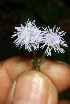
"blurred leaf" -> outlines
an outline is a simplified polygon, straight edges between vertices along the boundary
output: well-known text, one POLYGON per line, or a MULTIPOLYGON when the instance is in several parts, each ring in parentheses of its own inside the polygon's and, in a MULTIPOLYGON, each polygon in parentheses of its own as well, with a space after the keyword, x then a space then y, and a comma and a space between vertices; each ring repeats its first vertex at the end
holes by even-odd
POLYGON ((30 20, 34 19, 34 17, 33 19, 34 15, 32 11, 26 11, 22 13, 24 15, 21 16, 20 23, 24 24, 28 19, 30 20))
POLYGON ((36 1, 34 0, 10 0, 10 1, 15 3, 22 4, 22 3, 25 4, 30 4, 28 5, 32 4, 32 2, 36 1))
POLYGON ((2 5, 3 4, 5 0, 0 0, 0 5, 2 5))
MULTIPOLYGON (((0 9, 0 20, 2 17, 2 11, 0 9)), ((0 22, 2 22, 1 20, 0 22)))
POLYGON ((28 1, 26 0, 9 0, 15 3, 19 3, 17 4, 21 3, 24 3, 28 1))
POLYGON ((56 23, 58 20, 59 16, 58 9, 52 6, 44 5, 38 5, 36 8, 37 13, 40 18, 44 21, 50 23, 56 23))
POLYGON ((70 18, 70 7, 67 7, 62 14, 62 18, 70 18))

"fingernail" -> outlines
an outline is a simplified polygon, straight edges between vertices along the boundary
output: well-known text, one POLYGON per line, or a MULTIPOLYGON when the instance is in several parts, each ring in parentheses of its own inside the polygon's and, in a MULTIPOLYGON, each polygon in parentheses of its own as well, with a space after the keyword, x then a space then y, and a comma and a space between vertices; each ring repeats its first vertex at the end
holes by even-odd
POLYGON ((45 82, 43 78, 41 77, 42 76, 36 73, 26 73, 20 77, 17 82, 15 91, 13 96, 12 103, 10 104, 46 104, 47 103, 47 99, 48 95, 46 92, 48 92, 48 84, 45 84, 45 82))

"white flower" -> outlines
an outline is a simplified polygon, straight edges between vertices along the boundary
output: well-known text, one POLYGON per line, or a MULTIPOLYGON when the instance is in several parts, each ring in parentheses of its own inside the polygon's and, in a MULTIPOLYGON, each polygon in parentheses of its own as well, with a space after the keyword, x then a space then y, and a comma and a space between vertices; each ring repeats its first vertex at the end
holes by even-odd
POLYGON ((60 48, 60 45, 67 47, 68 47, 66 43, 65 45, 65 42, 63 38, 62 39, 63 34, 64 36, 66 32, 63 31, 59 32, 60 27, 57 27, 57 29, 54 28, 56 27, 55 25, 53 29, 48 28, 50 27, 49 26, 44 29, 43 27, 44 30, 43 33, 44 34, 43 37, 44 40, 43 41, 44 44, 39 48, 43 48, 42 49, 46 46, 47 46, 45 53, 46 53, 48 57, 50 55, 51 57, 51 51, 53 48, 56 53, 56 50, 59 54, 59 52, 64 53, 65 52, 63 48, 60 48))
POLYGON ((22 48, 23 45, 25 45, 25 51, 27 48, 29 52, 32 51, 32 47, 35 49, 33 50, 37 50, 39 47, 39 43, 41 42, 42 38, 41 34, 42 36, 41 31, 40 29, 39 31, 39 27, 38 29, 35 24, 35 20, 32 22, 28 20, 25 24, 27 25, 25 26, 24 27, 21 23, 21 27, 15 27, 16 30, 17 28, 17 33, 16 31, 14 35, 12 35, 12 38, 16 36, 17 36, 17 38, 14 42, 16 45, 17 46, 21 48, 22 48))

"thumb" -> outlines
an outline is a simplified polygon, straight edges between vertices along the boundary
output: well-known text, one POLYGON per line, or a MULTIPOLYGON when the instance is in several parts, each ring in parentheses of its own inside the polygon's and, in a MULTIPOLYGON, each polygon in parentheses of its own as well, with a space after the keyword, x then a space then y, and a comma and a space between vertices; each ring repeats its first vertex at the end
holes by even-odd
POLYGON ((7 99, 6 104, 58 104, 58 96, 57 91, 55 86, 52 82, 47 76, 40 72, 36 71, 28 71, 30 72, 25 72, 19 76, 15 82, 14 83, 11 89, 7 99))

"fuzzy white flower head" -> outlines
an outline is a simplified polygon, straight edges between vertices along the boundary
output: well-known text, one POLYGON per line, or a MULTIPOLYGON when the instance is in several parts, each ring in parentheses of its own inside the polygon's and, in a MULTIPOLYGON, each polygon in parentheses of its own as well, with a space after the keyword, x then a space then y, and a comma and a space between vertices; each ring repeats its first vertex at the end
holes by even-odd
POLYGON ((23 45, 25 45, 25 51, 27 49, 29 52, 32 51, 32 47, 35 49, 33 50, 37 50, 39 47, 39 43, 41 42, 42 38, 41 34, 42 36, 41 31, 40 29, 36 27, 35 22, 35 20, 32 22, 28 20, 25 24, 27 25, 25 26, 24 27, 21 23, 21 27, 15 27, 16 30, 17 28, 17 33, 16 31, 14 35, 12 35, 12 38, 16 36, 17 36, 17 39, 13 42, 17 45, 15 46, 18 47, 22 48, 23 45))
POLYGON ((51 51, 53 48, 56 53, 56 50, 59 54, 59 52, 64 53, 65 52, 63 48, 60 48, 60 45, 67 47, 68 47, 63 38, 62 39, 63 34, 64 36, 66 32, 63 31, 59 32, 60 27, 58 27, 55 29, 56 26, 55 25, 53 29, 48 28, 50 27, 49 26, 44 29, 43 27, 44 30, 43 33, 44 34, 43 37, 44 40, 43 41, 44 44, 39 48, 43 48, 42 49, 46 46, 47 46, 45 53, 46 53, 48 57, 50 55, 51 57, 51 51))

